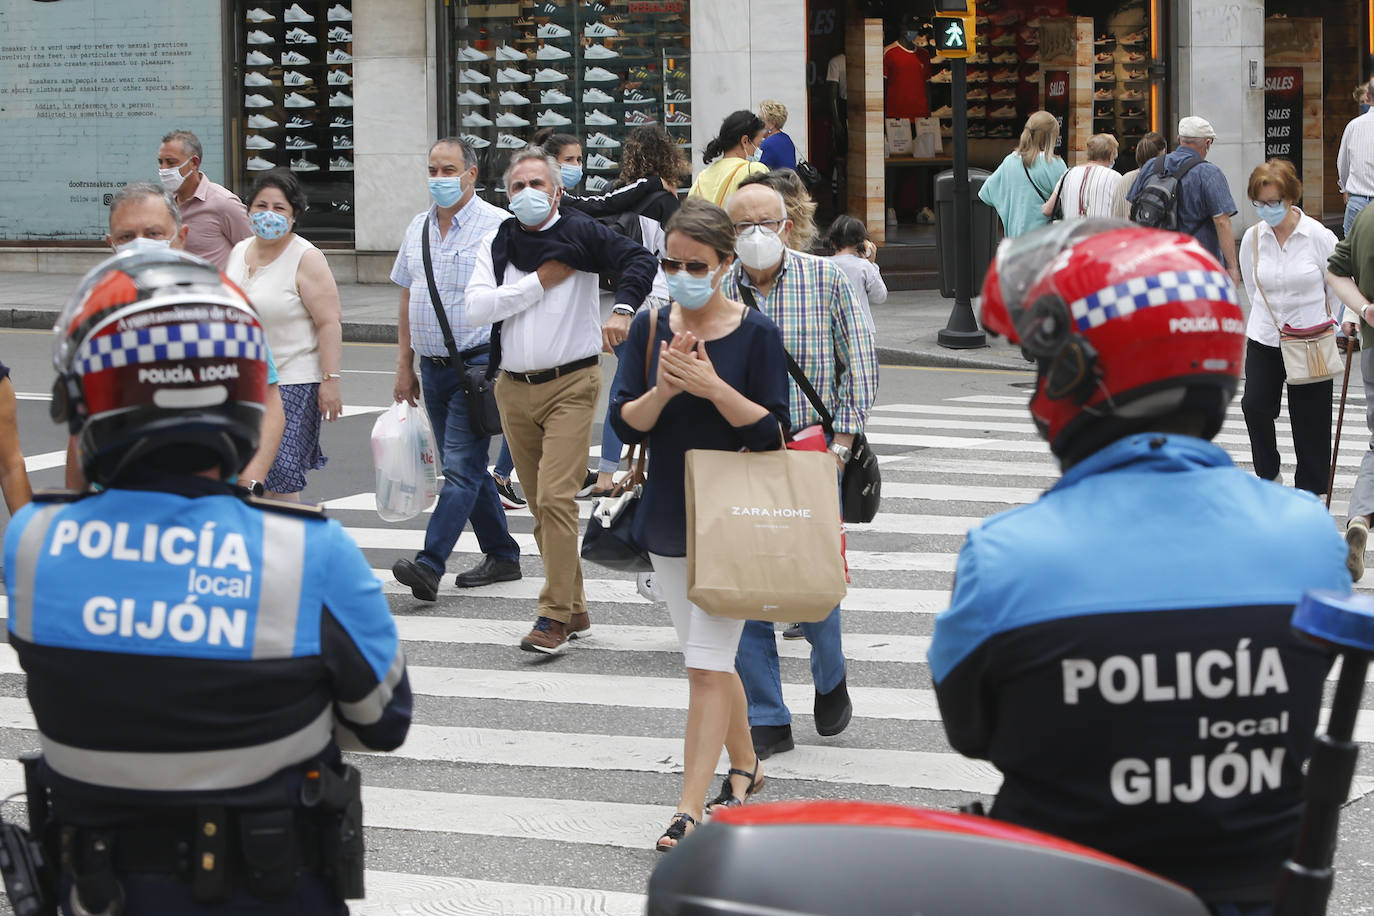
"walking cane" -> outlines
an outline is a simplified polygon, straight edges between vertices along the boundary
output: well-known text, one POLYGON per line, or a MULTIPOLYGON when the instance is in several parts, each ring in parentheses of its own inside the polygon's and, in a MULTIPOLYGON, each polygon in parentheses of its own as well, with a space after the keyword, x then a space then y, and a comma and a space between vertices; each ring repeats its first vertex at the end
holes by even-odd
POLYGON ((1332 460, 1326 492, 1326 508, 1330 508, 1333 491, 1342 426, 1352 363, 1360 346, 1358 337, 1346 336, 1346 356, 1344 373, 1335 434, 1332 451, 1332 460))

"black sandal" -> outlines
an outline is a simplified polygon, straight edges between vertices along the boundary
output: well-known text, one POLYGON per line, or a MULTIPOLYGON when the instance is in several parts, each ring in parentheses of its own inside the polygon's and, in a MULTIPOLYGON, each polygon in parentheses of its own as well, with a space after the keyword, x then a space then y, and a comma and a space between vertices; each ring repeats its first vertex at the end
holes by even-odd
POLYGON ((705 812, 710 815, 714 808, 731 808, 739 806, 763 789, 766 784, 766 777, 759 777, 759 769, 761 762, 757 757, 753 773, 735 768, 731 768, 724 779, 721 790, 717 797, 706 805, 705 812), (731 775, 740 775, 748 778, 749 782, 743 797, 734 796, 731 775))
POLYGON ((676 812, 673 817, 667 829, 657 842, 655 847, 657 851, 663 852, 673 849, 687 835, 689 827, 694 828, 697 823, 695 819, 685 812, 676 812))

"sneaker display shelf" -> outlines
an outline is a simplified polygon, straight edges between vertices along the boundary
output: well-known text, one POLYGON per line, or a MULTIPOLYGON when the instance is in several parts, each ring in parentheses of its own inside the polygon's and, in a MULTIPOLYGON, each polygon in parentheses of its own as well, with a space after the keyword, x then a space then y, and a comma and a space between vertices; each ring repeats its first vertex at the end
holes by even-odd
POLYGON ((479 158, 481 197, 503 207, 507 202, 499 180, 512 152, 528 144, 540 128, 549 128, 583 138, 588 193, 607 189, 619 170, 619 150, 630 131, 643 124, 662 124, 690 157, 691 123, 690 33, 686 12, 640 12, 634 4, 555 0, 535 3, 462 3, 447 5, 452 42, 448 91, 455 102, 452 128, 473 142, 479 158))
POLYGON ((1093 103, 1093 133, 1113 133, 1120 143, 1118 162, 1123 170, 1134 161, 1134 149, 1141 136, 1150 129, 1153 113, 1150 109, 1149 46, 1149 25, 1144 7, 1128 3, 1095 23, 1093 103))
POLYGON ((303 185, 311 207, 298 217, 298 224, 312 241, 351 241, 354 227, 354 205, 352 111, 354 86, 351 0, 268 0, 246 11, 237 55, 247 69, 241 114, 245 127, 239 157, 242 186, 246 192, 258 175, 272 168, 289 168, 303 185))

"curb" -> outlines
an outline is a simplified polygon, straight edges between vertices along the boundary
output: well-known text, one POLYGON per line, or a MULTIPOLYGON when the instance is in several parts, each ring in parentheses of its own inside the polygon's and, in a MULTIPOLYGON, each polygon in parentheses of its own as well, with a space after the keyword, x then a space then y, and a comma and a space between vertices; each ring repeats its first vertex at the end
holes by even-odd
POLYGON ((916 348, 906 349, 880 346, 876 348, 879 363, 900 366, 934 368, 965 369, 1028 372, 1034 371, 1034 364, 1027 362, 1018 355, 998 355, 990 346, 969 350, 952 350, 933 345, 929 348, 916 348))

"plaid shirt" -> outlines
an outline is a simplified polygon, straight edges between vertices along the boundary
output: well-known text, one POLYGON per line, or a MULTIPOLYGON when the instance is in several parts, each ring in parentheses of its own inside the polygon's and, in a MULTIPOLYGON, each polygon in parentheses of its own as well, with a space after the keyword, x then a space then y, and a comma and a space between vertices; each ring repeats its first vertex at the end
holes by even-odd
POLYGON ((442 299, 459 352, 490 342, 490 325, 470 325, 465 321, 466 313, 464 292, 477 258, 477 249, 511 214, 475 196, 455 214, 448 232, 440 239, 436 205, 416 216, 408 227, 390 276, 392 282, 409 289, 409 323, 412 348, 421 356, 446 357, 448 353, 431 300, 423 263, 420 232, 428 230, 436 285, 442 299))
MULTIPOLYGON (((779 326, 786 347, 833 415, 835 432, 854 434, 862 431, 878 387, 878 371, 873 326, 865 314, 844 271, 827 259, 788 250, 770 293, 761 295, 741 263, 734 269, 732 283, 751 289, 760 309, 779 326)), ((819 417, 797 384, 790 384, 790 409, 795 429, 821 422, 819 417)))

